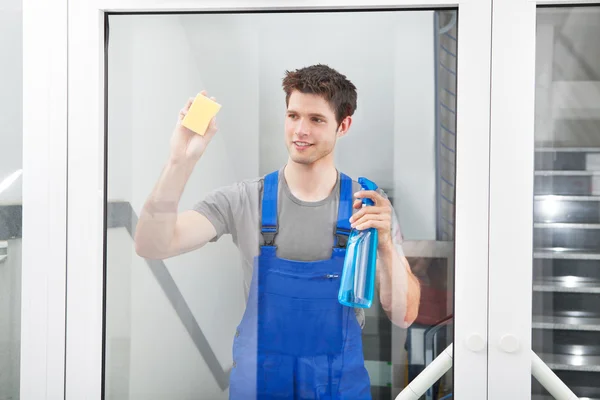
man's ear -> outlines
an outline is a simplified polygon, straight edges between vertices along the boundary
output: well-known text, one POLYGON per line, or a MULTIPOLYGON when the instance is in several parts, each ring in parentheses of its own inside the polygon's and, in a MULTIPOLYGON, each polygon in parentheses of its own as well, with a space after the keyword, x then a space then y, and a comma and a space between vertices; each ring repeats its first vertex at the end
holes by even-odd
POLYGON ((352 117, 350 116, 346 116, 342 121, 338 127, 337 132, 337 136, 340 137, 344 136, 348 131, 352 123, 352 117))

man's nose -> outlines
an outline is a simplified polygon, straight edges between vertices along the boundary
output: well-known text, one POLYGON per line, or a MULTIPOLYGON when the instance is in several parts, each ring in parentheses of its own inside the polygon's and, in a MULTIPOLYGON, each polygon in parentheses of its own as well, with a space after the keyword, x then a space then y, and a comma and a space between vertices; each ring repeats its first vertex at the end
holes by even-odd
POLYGON ((298 123, 296 127, 296 135, 301 136, 305 136, 309 134, 309 128, 308 124, 306 120, 302 118, 298 122, 298 123))

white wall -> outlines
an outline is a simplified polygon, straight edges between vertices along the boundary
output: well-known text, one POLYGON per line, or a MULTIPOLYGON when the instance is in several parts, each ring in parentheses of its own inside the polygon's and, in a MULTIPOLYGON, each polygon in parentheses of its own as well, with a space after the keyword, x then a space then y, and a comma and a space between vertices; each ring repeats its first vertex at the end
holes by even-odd
POLYGON ((395 25, 394 36, 397 48, 394 60, 395 67, 393 80, 395 99, 393 112, 394 116, 394 130, 393 157, 395 209, 401 222, 402 229, 406 240, 436 240, 436 222, 437 218, 436 201, 436 184, 435 89, 434 77, 438 67, 434 61, 434 25, 433 14, 418 14, 395 25))
MULTIPOLYGON (((179 110, 188 98, 204 88, 224 105, 218 117, 220 131, 189 181, 180 206, 186 210, 211 189, 278 168, 288 158, 282 137, 285 105, 281 82, 285 70, 319 62, 328 64, 346 74, 359 88, 359 103, 351 133, 339 142, 336 155, 340 169, 356 178, 364 174, 398 197, 395 202, 408 209, 399 210, 407 239, 435 232, 435 180, 433 137, 434 133, 432 12, 346 14, 112 16, 110 22, 109 79, 109 199, 130 201, 138 215, 166 161, 170 135, 179 110), (412 212, 426 217, 413 223, 406 217, 412 212)), ((125 229, 112 229, 108 238, 107 361, 107 393, 110 399, 159 399, 218 398, 226 398, 214 381, 205 364, 144 261, 135 255, 131 239, 125 229)), ((215 244, 165 262, 225 370, 231 365, 231 339, 244 307, 238 254, 228 237, 215 244)))
POLYGON ((597 39, 600 35, 600 7, 581 8, 548 8, 538 10, 536 53, 536 115, 535 140, 538 145, 569 146, 579 147, 583 146, 596 147, 600 146, 600 108, 599 103, 600 93, 598 89, 600 82, 600 48, 597 44, 597 39))

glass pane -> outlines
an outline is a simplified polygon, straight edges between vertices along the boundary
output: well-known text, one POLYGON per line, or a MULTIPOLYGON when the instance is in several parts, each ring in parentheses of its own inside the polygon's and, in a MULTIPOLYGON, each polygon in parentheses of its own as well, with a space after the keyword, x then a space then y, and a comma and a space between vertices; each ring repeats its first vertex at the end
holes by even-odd
MULTIPOLYGON (((239 392, 257 387, 268 392, 326 393, 339 390, 349 398, 359 398, 361 389, 376 399, 392 399, 453 341, 454 212, 457 30, 455 11, 119 15, 109 16, 108 77, 108 128, 105 394, 108 399, 217 399, 253 397, 239 392), (337 302, 346 246, 345 224, 352 209, 339 200, 343 179, 336 169, 353 179, 342 199, 359 189, 358 177, 368 177, 382 189, 393 208, 393 248, 386 246, 386 229, 379 231, 380 271, 396 271, 392 290, 385 276, 370 308, 346 307, 337 302), (323 71, 334 72, 315 64, 324 64, 344 75, 358 90, 358 106, 351 119, 323 91, 320 95, 292 91, 287 108, 283 86, 286 73, 307 67, 307 87, 318 87, 323 71), (180 110, 203 89, 222 106, 218 112, 218 131, 211 140, 177 125, 180 110), (277 209, 262 205, 264 176, 275 171, 281 172, 270 193, 277 193, 277 209), (397 302, 390 320, 382 306, 390 297, 397 302), (271 225, 276 227, 275 250, 259 247, 272 239, 271 225), (277 225, 268 219, 277 214, 277 225)), ((451 369, 422 398, 439 400, 452 398, 451 369)), ((338 76, 343 85, 335 93, 351 93, 348 83, 338 76)), ((352 95, 338 95, 352 103, 352 95)))
POLYGON ((22 228, 22 187, 21 183, 22 165, 22 17, 21 0, 0 0, 0 52, 2 59, 0 66, 0 118, 0 399, 19 399, 20 390, 20 332, 21 310, 21 250, 22 228))
MULTIPOLYGON (((579 398, 600 399, 600 348, 598 339, 600 328, 600 184, 600 64, 600 47, 596 44, 600 33, 600 7, 565 7, 561 8, 541 8, 537 10, 535 165, 533 288, 533 326, 532 339, 533 349, 579 398)), ((547 392, 535 379, 532 384, 533 397, 537 399, 552 399, 547 392)))

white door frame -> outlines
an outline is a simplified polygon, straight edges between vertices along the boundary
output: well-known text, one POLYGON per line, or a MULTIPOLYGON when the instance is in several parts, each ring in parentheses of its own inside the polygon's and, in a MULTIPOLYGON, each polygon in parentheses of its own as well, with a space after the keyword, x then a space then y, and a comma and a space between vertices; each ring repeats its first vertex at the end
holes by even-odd
MULTIPOLYGON (((485 398, 487 394, 487 352, 485 347, 478 351, 468 350, 467 343, 477 343, 477 335, 487 342, 488 328, 488 207, 490 107, 491 19, 491 0, 377 0, 258 0, 250 7, 248 0, 95 0, 81 1, 68 1, 68 188, 66 276, 66 366, 57 362, 46 366, 47 371, 64 369, 64 395, 67 400, 100 399, 102 391, 103 325, 105 155, 104 30, 105 12, 146 12, 271 9, 290 10, 294 9, 423 8, 458 7, 458 43, 456 223, 455 328, 455 392, 459 398, 485 398)), ((33 100, 36 88, 27 85, 24 109, 43 109, 59 121, 64 121, 64 70, 50 52, 50 37, 63 44, 57 54, 64 55, 67 17, 63 12, 66 0, 25 0, 45 10, 52 8, 59 18, 46 18, 46 24, 26 27, 30 39, 27 52, 41 57, 25 66, 41 76, 53 65, 56 75, 47 85, 63 94, 55 97, 39 96, 33 100), (63 37, 40 35, 39 26, 48 27, 46 31, 63 37), (34 44, 33 35, 47 39, 34 44)), ((56 169, 64 164, 66 132, 60 123, 52 124, 38 121, 43 143, 58 139, 52 146, 61 147, 54 156, 56 169)), ((29 385, 46 385, 39 376, 25 370, 23 380, 29 385)), ((45 343, 44 350, 58 352, 65 350, 64 339, 61 348, 57 341, 45 343)), ((49 390, 43 395, 22 396, 24 400, 58 398, 49 390)), ((43 316, 58 318, 51 323, 64 322, 65 315, 47 313, 43 316)), ((63 274, 59 274, 53 287, 59 288, 65 283, 63 274)), ((59 214, 40 221, 55 222, 64 215, 59 214)), ((33 318, 30 314, 24 324, 35 327, 33 318)), ((46 332, 46 339, 60 333, 58 328, 53 334, 46 332)), ((37 344, 41 344, 44 334, 40 333, 37 344)), ((35 309, 41 312, 42 308, 38 303, 35 309)), ((26 146, 35 147, 30 141, 26 146)))
POLYGON ((501 0, 493 3, 493 21, 491 121, 489 272, 489 341, 488 400, 531 399, 531 366, 532 290, 534 145, 536 28, 536 9, 538 5, 576 5, 600 3, 600 1, 537 0, 501 0))
POLYGON ((22 0, 23 20, 23 191, 21 307, 20 390, 20 398, 24 400, 43 399, 59 400, 64 398, 66 279, 67 155, 67 0, 22 0))

